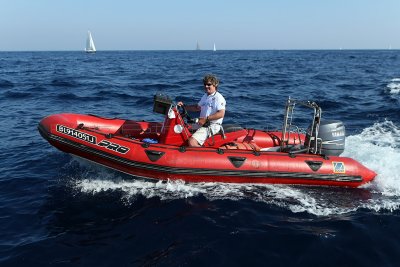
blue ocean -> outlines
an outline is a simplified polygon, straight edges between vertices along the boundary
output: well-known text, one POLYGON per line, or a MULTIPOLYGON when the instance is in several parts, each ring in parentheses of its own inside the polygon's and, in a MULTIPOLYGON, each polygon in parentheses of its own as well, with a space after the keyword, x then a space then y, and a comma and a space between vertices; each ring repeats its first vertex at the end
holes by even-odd
POLYGON ((0 121, 0 266, 326 266, 400 266, 400 50, 382 50, 270 51, 102 51, 92 54, 81 52, 0 52, 0 108, 2 117, 0 121), (289 98, 316 101, 322 108, 322 118, 342 120, 346 127, 346 148, 343 155, 354 158, 379 174, 373 182, 360 188, 344 188, 301 186, 204 183, 193 184, 177 181, 159 182, 137 178, 73 157, 54 148, 41 137, 37 129, 40 119, 51 114, 69 112, 139 120, 162 121, 162 116, 152 112, 153 95, 159 92, 186 103, 196 103, 203 94, 202 77, 209 73, 217 74, 221 81, 219 90, 227 99, 227 110, 224 123, 239 124, 248 128, 281 129, 283 120, 285 101, 289 98))

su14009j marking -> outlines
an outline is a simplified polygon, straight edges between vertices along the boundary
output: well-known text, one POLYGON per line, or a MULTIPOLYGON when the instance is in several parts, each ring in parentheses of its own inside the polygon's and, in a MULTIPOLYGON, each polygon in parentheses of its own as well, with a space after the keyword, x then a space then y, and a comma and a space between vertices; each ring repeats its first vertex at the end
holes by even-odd
POLYGON ((129 150, 129 148, 120 145, 106 140, 103 140, 98 143, 97 144, 97 139, 96 137, 80 131, 67 127, 63 125, 57 125, 56 128, 57 132, 59 132, 80 140, 103 147, 107 148, 107 149, 115 151, 122 154, 126 154, 129 150))
POLYGON ((96 137, 70 128, 62 125, 57 125, 56 129, 58 133, 59 132, 68 135, 77 139, 85 141, 89 143, 96 144, 97 142, 97 141, 96 137))

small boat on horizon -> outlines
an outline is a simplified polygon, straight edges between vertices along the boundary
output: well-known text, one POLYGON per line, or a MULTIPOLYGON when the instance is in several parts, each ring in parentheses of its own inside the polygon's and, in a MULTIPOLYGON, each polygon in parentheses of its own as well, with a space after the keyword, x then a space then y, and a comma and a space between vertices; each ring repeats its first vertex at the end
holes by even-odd
POLYGON ((213 50, 215 53, 216 50, 216 46, 214 42, 213 50))
POLYGON ((85 52, 88 53, 95 53, 96 51, 95 45, 90 31, 89 30, 87 36, 85 52))

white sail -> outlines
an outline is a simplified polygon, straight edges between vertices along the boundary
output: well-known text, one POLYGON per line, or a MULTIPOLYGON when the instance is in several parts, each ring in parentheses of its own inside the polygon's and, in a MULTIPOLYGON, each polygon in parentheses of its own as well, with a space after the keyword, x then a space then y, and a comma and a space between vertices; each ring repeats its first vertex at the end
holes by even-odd
POLYGON ((216 46, 214 42, 213 52, 214 51, 216 51, 216 46))
POLYGON ((196 48, 196 50, 200 50, 200 46, 198 41, 197 43, 196 48))
POLYGON ((89 53, 92 52, 92 53, 96 52, 96 50, 92 36, 90 31, 88 31, 87 39, 86 42, 86 46, 85 51, 89 53))

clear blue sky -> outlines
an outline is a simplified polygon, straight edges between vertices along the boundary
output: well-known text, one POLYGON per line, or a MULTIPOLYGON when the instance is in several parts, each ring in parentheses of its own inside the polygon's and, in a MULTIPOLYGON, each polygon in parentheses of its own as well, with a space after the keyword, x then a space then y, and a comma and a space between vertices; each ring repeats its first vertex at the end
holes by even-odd
POLYGON ((202 49, 211 49, 215 41, 217 49, 385 49, 389 48, 400 49, 400 0, 221 0, 42 0, 0 0, 0 51, 21 50, 84 50, 87 30, 91 30, 98 50, 192 50, 199 43, 202 49))

